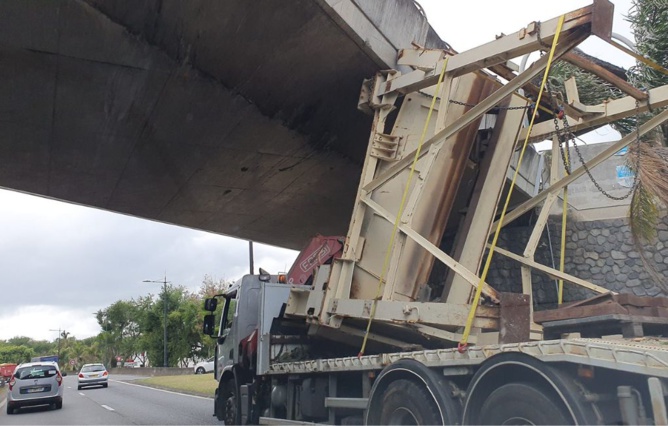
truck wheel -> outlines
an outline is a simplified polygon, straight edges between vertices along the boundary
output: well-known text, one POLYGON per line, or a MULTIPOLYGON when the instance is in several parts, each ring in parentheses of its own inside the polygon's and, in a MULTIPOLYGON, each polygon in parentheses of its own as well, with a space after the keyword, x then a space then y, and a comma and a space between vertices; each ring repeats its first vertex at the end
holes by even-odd
POLYGON ((391 425, 427 425, 440 424, 442 421, 438 408, 433 401, 433 398, 420 386, 411 380, 403 379, 392 382, 387 388, 382 397, 380 417, 380 424, 391 425))
POLYGON ((221 383, 215 394, 214 403, 215 415, 219 421, 224 421, 226 425, 239 425, 240 423, 239 400, 237 396, 237 392, 234 377, 221 383))
POLYGON ((483 363, 471 380, 467 389, 462 424, 526 424, 530 421, 534 424, 600 424, 602 421, 595 406, 584 397, 586 389, 582 383, 578 383, 569 372, 543 362, 527 354, 507 352, 493 356, 483 363))
POLYGON ((557 424, 562 425, 573 424, 573 418, 560 407, 554 404, 549 397, 539 387, 529 383, 511 383, 499 387, 490 394, 482 405, 477 423, 484 425, 544 425, 557 424))
POLYGON ((7 415, 13 415, 15 413, 15 409, 14 406, 7 403, 6 410, 7 415))

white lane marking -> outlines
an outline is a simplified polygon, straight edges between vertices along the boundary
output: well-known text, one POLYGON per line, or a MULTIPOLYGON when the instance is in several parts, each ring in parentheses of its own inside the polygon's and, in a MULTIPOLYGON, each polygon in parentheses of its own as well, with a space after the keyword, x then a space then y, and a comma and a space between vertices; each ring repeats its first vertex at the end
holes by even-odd
POLYGON ((81 392, 78 393, 80 394, 78 395, 85 396, 85 394, 81 392))
POLYGON ((73 388, 71 386, 67 386, 68 390, 69 389, 73 388))
POLYGON ((102 404, 101 406, 106 409, 110 411, 115 411, 114 409, 109 406, 102 404))
POLYGON ((207 400, 211 400, 214 398, 212 397, 205 397, 177 392, 154 388, 149 386, 141 385, 114 380, 108 379, 111 381, 122 384, 132 386, 140 387, 153 390, 172 394, 191 397, 201 399, 207 400))
POLYGON ((4 400, 0 401, 0 411, 3 408, 6 403, 6 399, 2 399, 4 400))

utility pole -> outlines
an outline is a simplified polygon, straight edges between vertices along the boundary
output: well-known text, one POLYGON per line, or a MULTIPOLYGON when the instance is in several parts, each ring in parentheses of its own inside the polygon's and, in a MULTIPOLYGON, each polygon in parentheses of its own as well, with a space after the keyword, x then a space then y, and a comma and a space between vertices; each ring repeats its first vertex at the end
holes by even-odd
POLYGON ((58 333, 57 348, 57 352, 58 362, 60 365, 60 359, 61 341, 61 328, 57 329, 49 329, 49 331, 57 331, 58 333))
POLYGON ((250 271, 250 275, 253 275, 254 273, 254 259, 253 246, 253 242, 249 240, 249 257, 250 271))
POLYGON ((163 281, 147 280, 143 280, 143 282, 148 283, 159 283, 163 284, 163 314, 163 367, 168 367, 168 354, 167 343, 168 339, 167 332, 167 305, 168 301, 167 294, 167 284, 171 283, 166 280, 166 272, 163 281))
POLYGON ((167 295, 167 286, 166 273, 164 277, 163 288, 163 316, 164 320, 163 335, 163 366, 168 368, 168 360, 167 337, 167 302, 168 304, 167 295))

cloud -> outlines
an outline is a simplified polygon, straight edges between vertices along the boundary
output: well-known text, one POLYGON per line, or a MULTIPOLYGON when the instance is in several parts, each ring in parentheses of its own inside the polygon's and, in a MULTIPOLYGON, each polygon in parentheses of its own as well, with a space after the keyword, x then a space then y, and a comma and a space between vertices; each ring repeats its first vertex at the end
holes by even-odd
MULTIPOLYGON (((32 337, 54 335, 45 330, 56 327, 65 328, 80 338, 75 331, 98 334, 92 313, 117 301, 160 292, 160 284, 141 282, 145 280, 167 280, 175 285, 182 285, 193 291, 198 289, 205 275, 234 281, 248 272, 248 242, 218 235, 140 219, 13 192, 0 190, 0 223, 4 223, 0 251, 0 288, 11 297, 12 303, 0 306, 0 339, 22 334, 32 337), (47 311, 53 316, 45 317, 41 311, 47 311), (40 321, 32 320, 38 313, 40 321)), ((273 272, 281 271, 292 264, 298 252, 254 243, 255 264, 273 272)))
POLYGON ((0 339, 4 340, 19 336, 27 336, 37 340, 43 340, 52 341, 58 338, 58 329, 67 331, 78 339, 82 339, 96 335, 101 332, 93 313, 101 308, 92 306, 76 308, 65 308, 61 306, 42 304, 37 305, 23 306, 16 308, 12 308, 7 312, 0 313, 0 339))

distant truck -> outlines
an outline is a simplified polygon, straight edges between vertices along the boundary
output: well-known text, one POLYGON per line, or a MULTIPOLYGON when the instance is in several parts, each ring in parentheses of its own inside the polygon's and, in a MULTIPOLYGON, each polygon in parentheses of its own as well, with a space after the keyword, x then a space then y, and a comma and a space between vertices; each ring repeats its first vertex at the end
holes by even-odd
POLYGON ((9 380, 9 379, 13 373, 17 365, 18 364, 12 363, 2 363, 4 364, 0 364, 0 379, 4 379, 9 380))
POLYGON ((30 362, 43 362, 50 361, 58 363, 59 361, 59 356, 55 355, 51 355, 47 356, 32 357, 30 362))

